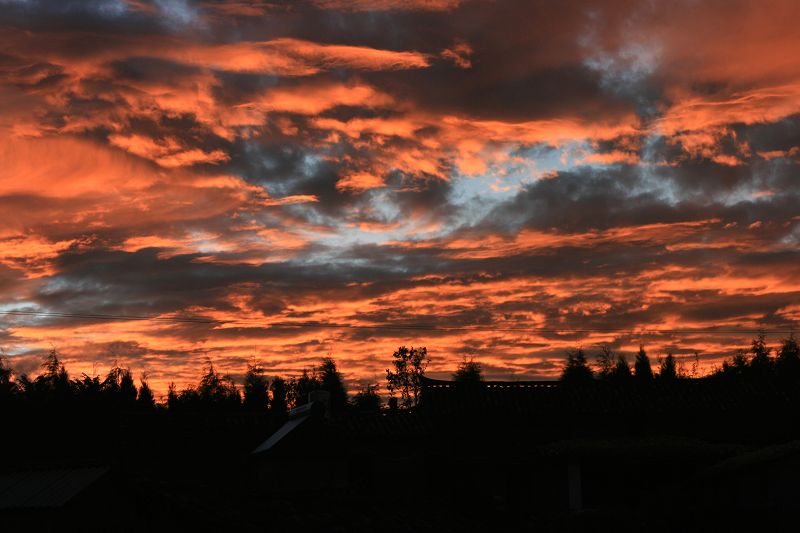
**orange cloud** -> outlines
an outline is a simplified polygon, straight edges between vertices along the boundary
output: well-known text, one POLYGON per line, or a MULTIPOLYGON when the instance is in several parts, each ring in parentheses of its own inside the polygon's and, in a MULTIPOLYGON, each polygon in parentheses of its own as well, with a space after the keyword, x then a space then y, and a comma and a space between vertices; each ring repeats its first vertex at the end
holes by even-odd
POLYGON ((186 149, 177 140, 169 138, 159 141, 136 134, 129 135, 111 134, 109 138, 110 143, 136 155, 152 160, 161 166, 168 168, 188 166, 200 163, 215 164, 230 160, 229 155, 221 150, 214 150, 209 152, 196 148, 186 149))
POLYGON ((13 234, 9 236, 0 238, 0 265, 20 271, 25 278, 32 279, 53 275, 56 271, 50 263, 63 251, 76 244, 76 240, 55 241, 55 242, 38 235, 13 234))
POLYGON ((383 187, 385 184, 382 178, 373 174, 363 172, 348 175, 338 180, 336 184, 337 189, 355 192, 362 192, 370 189, 383 187))
POLYGON ((426 11, 444 11, 453 9, 462 4, 464 0, 313 0, 314 4, 323 9, 327 9, 351 11, 375 11, 406 10, 411 11, 415 10, 426 11))
POLYGON ((143 163, 92 142, 64 137, 54 138, 26 139, 7 136, 0 139, 0 158, 4 163, 3 175, 4 179, 0 180, 0 194, 33 194, 53 198, 66 198, 85 195, 90 196, 102 195, 106 192, 98 188, 98 184, 103 183, 121 193, 129 193, 146 188, 160 179, 158 173, 143 163))
MULTIPOLYGON (((668 245, 673 242, 684 242, 694 236, 701 236, 703 231, 720 223, 718 218, 698 221, 654 224, 612 228, 607 230, 578 233, 547 232, 525 229, 510 238, 506 238, 496 235, 481 236, 468 234, 461 238, 442 240, 404 242, 400 241, 391 241, 386 244, 392 246, 420 248, 443 248, 447 256, 454 259, 482 259, 511 256, 544 249, 556 249, 566 247, 593 247, 611 243, 622 243, 627 245, 644 244, 659 244, 668 245)), ((702 243, 697 244, 702 247, 702 243)))
POLYGON ((464 41, 459 40, 454 43, 452 47, 446 49, 441 52, 441 56, 452 61, 457 66, 464 69, 469 69, 472 65, 470 58, 473 52, 472 47, 464 41))
POLYGON ((75 41, 102 37, 90 34, 35 34, 11 29, 1 40, 9 53, 17 53, 23 57, 36 58, 66 66, 79 77, 102 73, 110 62, 133 57, 152 57, 204 68, 235 72, 269 74, 285 76, 306 76, 330 69, 350 69, 376 71, 427 68, 431 63, 425 54, 412 51, 395 51, 362 46, 320 43, 294 38, 282 38, 265 41, 242 41, 226 44, 199 43, 175 37, 159 36, 137 37, 121 35, 113 42, 113 46, 84 49, 80 55, 70 52, 75 41))
POLYGON ((273 74, 287 76, 306 76, 325 70, 337 68, 346 68, 362 70, 397 70, 429 67, 429 61, 425 55, 415 52, 382 50, 368 47, 316 43, 293 38, 283 38, 261 42, 241 42, 219 45, 203 45, 176 43, 174 48, 157 52, 148 46, 143 52, 149 52, 158 57, 164 57, 183 63, 227 71, 273 74))
POLYGON ((262 94, 254 101, 238 105, 249 109, 266 112, 274 111, 295 113, 307 115, 315 115, 338 106, 356 106, 370 108, 387 106, 395 102, 392 97, 376 90, 372 87, 364 84, 340 84, 305 85, 291 88, 279 88, 268 91, 262 94))
POLYGON ((687 131, 712 131, 728 124, 737 123, 751 124, 777 121, 800 111, 800 83, 787 85, 759 88, 732 94, 721 98, 711 98, 688 95, 676 98, 677 102, 665 111, 664 116, 656 121, 654 128, 657 133, 668 136, 687 131))

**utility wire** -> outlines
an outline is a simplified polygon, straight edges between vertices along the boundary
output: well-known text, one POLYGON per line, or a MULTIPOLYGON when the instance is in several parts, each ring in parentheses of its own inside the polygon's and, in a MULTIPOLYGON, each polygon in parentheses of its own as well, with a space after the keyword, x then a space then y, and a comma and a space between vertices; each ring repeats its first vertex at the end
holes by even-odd
POLYGON ((25 311, 0 311, 0 315, 25 316, 48 318, 62 318, 92 320, 127 321, 151 321, 181 323, 246 325, 257 324, 267 328, 354 329, 381 330, 404 330, 458 332, 468 332, 472 331, 489 332, 567 333, 603 333, 626 332, 642 334, 694 334, 698 333, 721 334, 756 334, 761 333, 788 334, 795 330, 789 329, 741 328, 732 329, 713 326, 704 328, 682 328, 678 329, 668 328, 663 329, 653 328, 581 328, 561 327, 557 328, 473 326, 439 326, 427 324, 359 324, 316 322, 270 322, 258 319, 246 319, 220 320, 203 318, 132 315, 116 315, 92 313, 76 313, 25 311))

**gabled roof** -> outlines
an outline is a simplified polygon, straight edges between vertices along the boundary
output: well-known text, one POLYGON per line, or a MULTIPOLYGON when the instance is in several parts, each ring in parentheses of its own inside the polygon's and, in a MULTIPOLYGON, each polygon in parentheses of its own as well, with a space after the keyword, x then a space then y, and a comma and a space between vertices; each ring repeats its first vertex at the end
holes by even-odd
POLYGON ((429 436, 432 431, 434 423, 426 413, 414 408, 407 410, 399 410, 392 412, 386 412, 367 414, 354 414, 341 421, 345 431, 348 436, 357 438, 361 437, 374 438, 412 438, 429 436))
POLYGON ((251 454, 260 454, 268 451, 272 449, 302 426, 306 425, 309 421, 315 418, 321 417, 324 410, 324 406, 318 402, 311 402, 294 408, 289 412, 288 419, 282 426, 265 441, 254 450, 251 454))
POLYGON ((784 383, 773 380, 725 380, 709 378, 681 379, 670 381, 655 380, 648 383, 631 382, 623 384, 600 381, 594 381, 581 385, 566 385, 553 381, 505 382, 484 382, 468 384, 422 378, 422 409, 440 416, 448 416, 468 411, 472 413, 519 415, 552 414, 582 414, 589 415, 643 412, 652 413, 702 410, 720 412, 735 412, 758 403, 788 406, 800 401, 800 387, 793 383, 784 383))
POLYGON ((0 509, 49 508, 56 508, 64 505, 96 482, 108 472, 108 468, 83 468, 79 469, 65 469, 19 472, 4 474, 0 474, 0 509))
POLYGON ((269 451, 290 434, 310 419, 310 415, 290 419, 265 441, 255 449, 252 453, 257 454, 269 451))
POLYGON ((707 475, 711 477, 731 472, 738 472, 750 468, 763 468, 765 464, 772 463, 781 463, 781 466, 786 466, 782 464, 791 461, 797 463, 800 459, 800 441, 789 442, 768 446, 745 453, 740 454, 716 464, 708 470, 707 475))

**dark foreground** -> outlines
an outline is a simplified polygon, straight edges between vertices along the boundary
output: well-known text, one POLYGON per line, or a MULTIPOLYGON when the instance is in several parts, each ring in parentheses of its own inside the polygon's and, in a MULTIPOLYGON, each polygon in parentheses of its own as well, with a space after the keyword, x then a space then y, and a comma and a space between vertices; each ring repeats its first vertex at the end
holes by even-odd
POLYGON ((800 394, 795 383, 773 381, 715 383, 709 380, 684 380, 680 383, 617 387, 606 383, 572 387, 532 383, 457 385, 426 380, 422 402, 417 409, 327 416, 322 402, 313 402, 288 417, 275 418, 266 413, 221 412, 75 413, 50 404, 46 409, 5 411, 0 478, 0 515, 4 531, 601 531, 795 530, 795 503, 800 495, 800 394), (282 432, 257 454, 251 453, 278 430, 282 432))

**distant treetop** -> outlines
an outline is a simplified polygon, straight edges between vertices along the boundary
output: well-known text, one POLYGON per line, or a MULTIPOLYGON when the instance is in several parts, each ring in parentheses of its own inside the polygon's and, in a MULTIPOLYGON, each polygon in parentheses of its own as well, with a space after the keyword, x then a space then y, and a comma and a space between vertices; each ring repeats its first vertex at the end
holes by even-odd
POLYGON ((567 359, 563 368, 561 377, 561 381, 566 384, 577 384, 591 382, 594 374, 588 364, 584 351, 581 348, 567 353, 567 359))
POLYGON ((482 365, 478 362, 471 360, 467 361, 466 359, 460 363, 457 370, 452 374, 453 381, 461 383, 478 383, 483 381, 483 373, 482 365))

